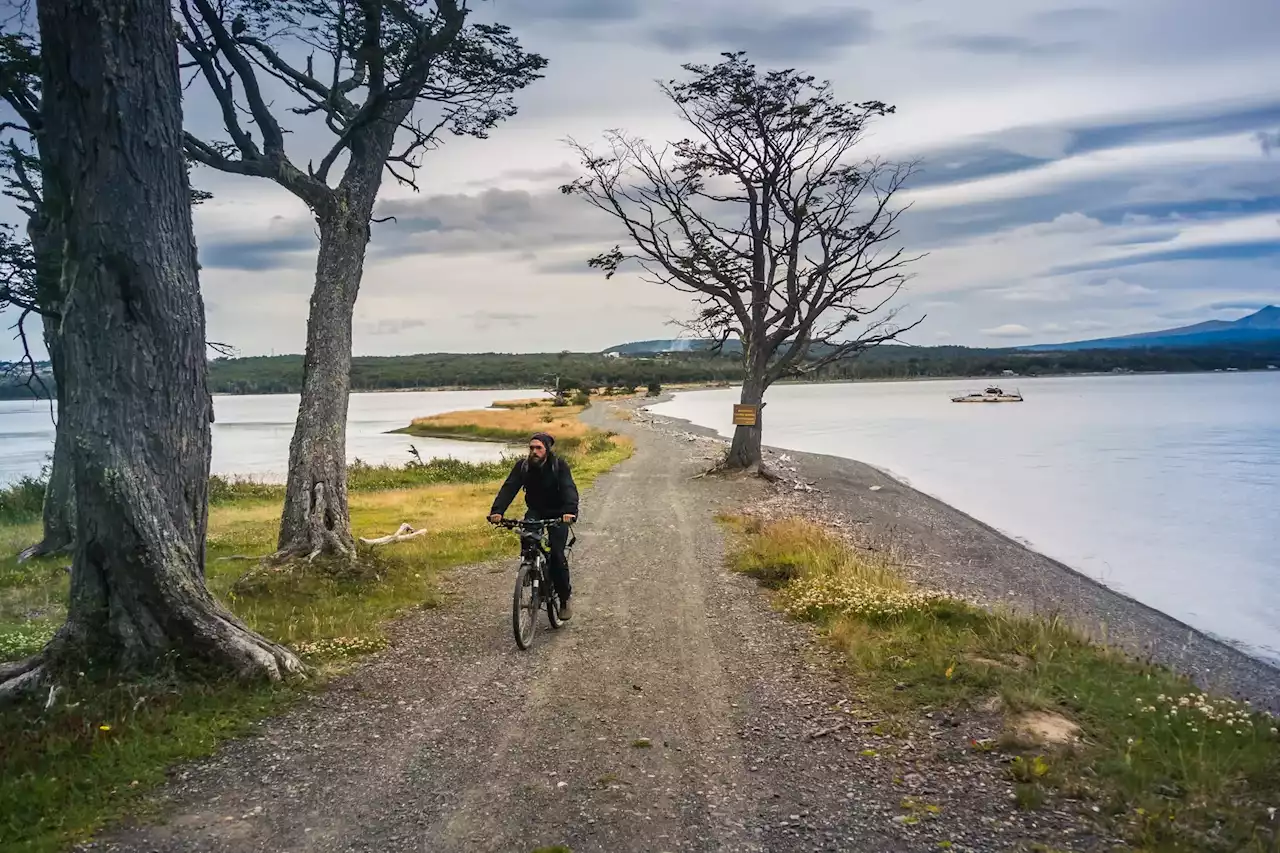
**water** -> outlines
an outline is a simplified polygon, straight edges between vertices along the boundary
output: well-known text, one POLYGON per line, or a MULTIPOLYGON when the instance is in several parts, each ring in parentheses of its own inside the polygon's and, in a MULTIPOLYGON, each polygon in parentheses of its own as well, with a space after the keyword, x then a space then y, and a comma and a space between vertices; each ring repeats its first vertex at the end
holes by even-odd
MULTIPOLYGON (((983 387, 983 382, 947 381, 778 386, 769 391, 764 412, 765 440, 770 445, 852 458, 871 464, 1127 595, 1274 662, 1280 658, 1280 373, 1225 373, 1213 374, 1015 379, 1006 383, 1022 390, 1025 402, 1005 404, 953 404, 949 397, 983 387)), ((652 410, 731 433, 731 404, 738 399, 735 389, 686 393, 652 410)))
MULTIPOLYGON (((495 460, 510 449, 495 443, 446 440, 386 434, 390 430, 406 426, 413 418, 450 411, 488 407, 493 401, 543 395, 537 390, 471 391, 353 393, 349 399, 347 448, 348 460, 360 459, 371 464, 409 462, 409 444, 414 445, 424 459, 449 456, 472 461, 495 460)), ((283 482, 286 476, 288 455, 299 398, 296 394, 214 397, 213 447, 211 469, 214 474, 247 476, 270 482, 283 482)), ((26 475, 38 476, 53 448, 54 428, 48 401, 0 401, 0 488, 26 475)))

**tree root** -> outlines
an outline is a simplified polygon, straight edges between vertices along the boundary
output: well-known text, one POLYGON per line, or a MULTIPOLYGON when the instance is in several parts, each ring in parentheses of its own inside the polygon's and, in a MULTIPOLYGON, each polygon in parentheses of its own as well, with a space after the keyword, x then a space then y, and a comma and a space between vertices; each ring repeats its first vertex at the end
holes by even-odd
POLYGON ((224 636, 219 638, 217 657, 230 664, 234 675, 243 680, 257 680, 264 676, 271 681, 279 681, 291 676, 303 676, 307 671, 307 667, 292 651, 255 633, 229 613, 221 620, 224 636))
POLYGON ((32 545, 19 552, 16 557, 16 562, 20 564, 32 559, 66 553, 69 551, 71 546, 67 544, 61 545, 50 545, 46 539, 40 542, 32 545))
MULTIPOLYGON (((230 612, 215 603, 214 608, 190 625, 198 636, 184 652, 195 650, 202 663, 212 665, 216 670, 243 681, 267 681, 278 682, 291 677, 305 677, 309 669, 291 650, 255 633, 230 612)), ((49 661, 54 661, 59 672, 66 664, 58 649, 59 637, 55 638, 40 654, 19 662, 0 664, 0 706, 35 695, 47 685, 50 690, 43 706, 48 711, 56 701, 61 689, 57 684, 50 684, 56 673, 49 661)))
POLYGON ((771 470, 765 466, 763 462, 757 462, 746 469, 746 473, 750 475, 759 477, 771 483, 780 482, 782 478, 771 470))
POLYGON ((407 523, 402 523, 395 533, 380 537, 374 538, 369 538, 361 537, 360 541, 369 545, 378 545, 404 541, 418 537, 428 532, 425 528, 421 529, 416 529, 407 523))
POLYGON ((721 461, 704 471, 692 476, 689 480, 696 480, 713 476, 733 474, 743 474, 760 478, 772 483, 780 482, 782 478, 762 463, 755 463, 745 468, 731 466, 725 461, 721 461))
POLYGON ((34 694, 46 680, 47 673, 42 656, 38 655, 23 661, 4 664, 0 664, 0 706, 34 694))

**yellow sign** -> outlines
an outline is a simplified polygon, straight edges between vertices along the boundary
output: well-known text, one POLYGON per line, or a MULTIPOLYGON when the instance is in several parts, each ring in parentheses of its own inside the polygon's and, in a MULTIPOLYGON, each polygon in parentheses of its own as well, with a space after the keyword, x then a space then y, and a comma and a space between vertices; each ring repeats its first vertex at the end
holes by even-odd
POLYGON ((733 404, 733 424, 743 426, 754 426, 758 425, 758 421, 759 407, 754 405, 733 404))

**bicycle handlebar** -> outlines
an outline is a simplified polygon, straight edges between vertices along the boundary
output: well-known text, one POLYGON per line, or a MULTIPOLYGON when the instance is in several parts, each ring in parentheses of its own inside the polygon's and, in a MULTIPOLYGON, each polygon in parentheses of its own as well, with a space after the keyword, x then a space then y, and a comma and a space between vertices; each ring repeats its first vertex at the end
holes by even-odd
POLYGON ((572 524, 572 522, 566 522, 561 518, 553 519, 528 520, 520 519, 504 519, 494 522, 490 522, 496 526, 508 529, 546 527, 562 526, 572 524))

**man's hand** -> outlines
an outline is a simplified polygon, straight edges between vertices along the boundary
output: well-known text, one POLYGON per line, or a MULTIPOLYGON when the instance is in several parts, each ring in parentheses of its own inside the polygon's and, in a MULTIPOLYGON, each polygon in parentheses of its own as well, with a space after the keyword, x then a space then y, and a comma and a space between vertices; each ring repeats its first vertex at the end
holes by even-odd
POLYGON ((488 521, 492 524, 496 524, 503 520, 503 514, 492 514, 488 517, 488 521))
POLYGON ((564 514, 562 518, 564 523, 572 523, 576 520, 576 516, 571 514, 564 514))

